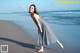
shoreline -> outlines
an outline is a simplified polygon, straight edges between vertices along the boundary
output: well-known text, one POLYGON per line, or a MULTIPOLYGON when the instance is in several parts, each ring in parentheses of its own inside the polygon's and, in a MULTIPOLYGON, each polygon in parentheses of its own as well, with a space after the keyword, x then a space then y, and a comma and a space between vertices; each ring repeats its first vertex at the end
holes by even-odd
MULTIPOLYGON (((36 43, 36 40, 31 37, 31 35, 30 35, 27 33, 26 33, 20 28, 14 24, 10 23, 12 22, 6 21, 0 21, 0 45, 8 45, 8 53, 36 53, 36 50, 40 48, 39 47, 36 43)), ((45 52, 43 53, 51 53, 54 51, 52 50, 51 50, 45 47, 44 51, 45 49, 45 52)))

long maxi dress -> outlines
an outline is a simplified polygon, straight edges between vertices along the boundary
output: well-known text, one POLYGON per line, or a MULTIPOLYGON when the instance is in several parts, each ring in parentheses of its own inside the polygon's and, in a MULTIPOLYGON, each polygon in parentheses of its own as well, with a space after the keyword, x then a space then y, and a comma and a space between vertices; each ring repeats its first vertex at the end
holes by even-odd
POLYGON ((41 33, 42 32, 38 32, 38 36, 39 34, 38 38, 38 42, 39 46, 40 44, 45 45, 49 45, 57 42, 57 40, 58 40, 53 32, 47 22, 44 22, 46 21, 41 18, 39 18, 39 21, 41 25, 43 32, 41 33))

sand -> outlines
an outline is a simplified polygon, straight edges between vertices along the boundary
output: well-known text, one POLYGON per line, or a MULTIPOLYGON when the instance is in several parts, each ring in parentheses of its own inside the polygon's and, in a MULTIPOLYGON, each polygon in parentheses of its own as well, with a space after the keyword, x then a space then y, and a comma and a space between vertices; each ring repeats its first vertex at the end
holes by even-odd
MULTIPOLYGON (((20 26, 18 26, 10 21, 8 21, 0 20, 0 45, 8 45, 8 53, 38 53, 35 51, 38 51, 36 50, 40 48, 38 44, 37 46, 37 43, 35 39, 33 39, 33 38, 29 33, 24 31, 20 26)), ((52 49, 46 47, 44 48, 45 52, 43 53, 58 53, 58 52, 52 49)))

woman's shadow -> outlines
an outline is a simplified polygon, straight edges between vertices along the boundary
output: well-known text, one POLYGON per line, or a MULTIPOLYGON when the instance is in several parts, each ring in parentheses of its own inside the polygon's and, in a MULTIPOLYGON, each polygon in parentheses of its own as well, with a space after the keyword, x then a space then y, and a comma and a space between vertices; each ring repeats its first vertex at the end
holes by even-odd
POLYGON ((38 45, 28 44, 30 43, 25 43, 18 41, 11 39, 0 37, 0 41, 1 40, 12 42, 17 44, 23 47, 34 49, 37 49, 34 47, 38 45))

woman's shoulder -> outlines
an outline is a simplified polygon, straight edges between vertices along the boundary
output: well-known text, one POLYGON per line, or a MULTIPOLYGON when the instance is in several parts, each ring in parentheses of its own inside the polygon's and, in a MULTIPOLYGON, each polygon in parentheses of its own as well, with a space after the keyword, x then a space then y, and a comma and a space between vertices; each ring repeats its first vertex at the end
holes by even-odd
POLYGON ((38 14, 34 14, 34 17, 38 19, 40 19, 40 16, 38 14))

